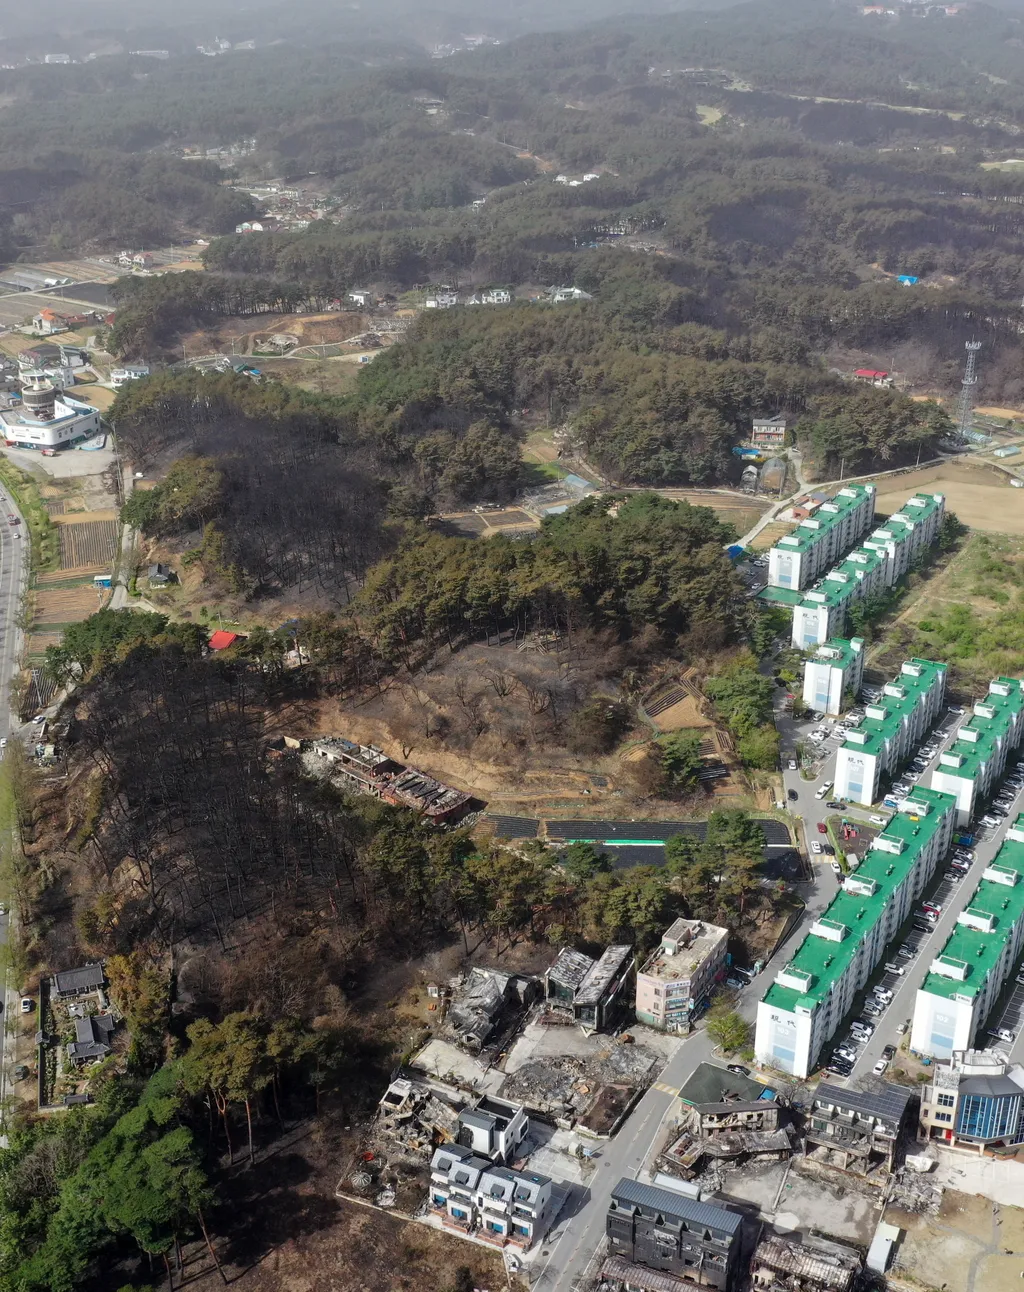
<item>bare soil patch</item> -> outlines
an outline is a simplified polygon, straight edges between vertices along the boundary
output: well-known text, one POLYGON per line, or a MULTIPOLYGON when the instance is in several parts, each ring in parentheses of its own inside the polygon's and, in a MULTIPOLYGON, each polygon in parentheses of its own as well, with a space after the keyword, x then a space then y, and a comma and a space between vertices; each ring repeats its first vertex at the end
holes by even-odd
POLYGON ((714 723, 702 713, 700 704, 695 697, 689 696, 656 715, 653 721, 659 729, 666 732, 684 729, 705 729, 713 727, 714 723))
POLYGON ((58 516, 53 518, 59 527, 60 555, 61 568, 65 570, 75 569, 110 562, 116 552, 119 529, 117 520, 102 513, 95 513, 87 522, 77 523, 69 516, 58 516))
POLYGON ((999 533, 1024 534, 1024 492, 1013 489, 1004 473, 990 466, 961 463, 949 463, 889 478, 884 483, 876 501, 878 512, 891 513, 897 510, 915 490, 945 493, 947 509, 954 511, 961 521, 973 528, 999 533))
POLYGON ((795 526, 790 522, 771 522, 748 544, 751 550, 760 551, 769 549, 784 535, 792 532, 795 526))
POLYGON ((37 588, 34 595, 34 618, 36 625, 73 623, 85 619, 99 609, 99 597, 94 586, 86 584, 77 587, 60 589, 46 588, 37 588))

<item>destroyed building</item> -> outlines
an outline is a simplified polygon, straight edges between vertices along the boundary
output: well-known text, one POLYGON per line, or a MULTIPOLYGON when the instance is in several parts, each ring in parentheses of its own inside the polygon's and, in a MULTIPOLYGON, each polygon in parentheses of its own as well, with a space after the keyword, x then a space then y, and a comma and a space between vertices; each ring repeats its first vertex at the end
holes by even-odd
POLYGON ((728 1166, 753 1158, 761 1162, 788 1160, 792 1151, 789 1134, 782 1126, 784 1111, 774 1099, 759 1099, 748 1101, 734 1099, 721 1102, 682 1105, 679 1133, 672 1138, 661 1156, 661 1165, 687 1179, 701 1172, 712 1161, 719 1161, 728 1166))
POLYGON ((539 984, 533 978, 511 974, 495 969, 474 967, 461 987, 457 989, 445 1019, 445 1031, 449 1038, 472 1053, 479 1053, 499 1031, 504 1021, 528 1007, 540 994, 539 984))
POLYGON ((369 794, 396 806, 407 807, 423 816, 432 823, 439 825, 451 823, 466 813, 473 803, 471 795, 440 782, 415 768, 402 765, 374 746, 364 745, 340 737, 328 736, 301 743, 316 758, 330 764, 332 774, 338 776, 353 792, 369 794))
POLYGON ((884 1082, 879 1091, 859 1091, 823 1083, 817 1087, 805 1129, 805 1153, 834 1166, 861 1174, 881 1173, 888 1174, 893 1171, 898 1147, 906 1129, 914 1096, 913 1091, 884 1082))
POLYGON ((695 1284, 723 1289, 735 1286, 735 1275, 741 1244, 742 1216, 719 1205, 696 1200, 672 1189, 656 1187, 624 1176, 613 1189, 606 1219, 606 1229, 612 1255, 625 1263, 681 1276, 695 1284))
POLYGON ((621 1019, 624 1009, 630 1002, 635 969, 632 947, 628 945, 610 945, 597 961, 582 953, 569 948, 563 948, 553 964, 545 973, 545 995, 552 1007, 563 1012, 587 1031, 604 1031, 613 1029, 621 1019))
POLYGON ((379 1103, 377 1117, 374 1127, 375 1138, 404 1154, 415 1157, 423 1155, 439 1144, 454 1140, 457 1136, 460 1105, 454 1091, 449 1097, 430 1084, 400 1077, 392 1081, 379 1103))
POLYGON ((751 1259, 751 1285, 755 1292, 849 1292, 862 1268, 859 1256, 851 1250, 843 1252, 838 1244, 830 1244, 827 1250, 773 1235, 760 1240, 751 1259))

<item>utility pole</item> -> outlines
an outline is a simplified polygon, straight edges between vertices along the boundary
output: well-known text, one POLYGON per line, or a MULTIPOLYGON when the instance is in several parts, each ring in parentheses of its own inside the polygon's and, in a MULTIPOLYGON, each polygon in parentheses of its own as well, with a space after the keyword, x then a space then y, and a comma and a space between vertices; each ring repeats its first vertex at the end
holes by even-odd
POLYGON ((957 420, 958 432, 962 440, 968 438, 973 426, 974 387, 977 383, 976 367, 977 355, 983 343, 973 339, 964 345, 968 356, 957 407, 957 420))

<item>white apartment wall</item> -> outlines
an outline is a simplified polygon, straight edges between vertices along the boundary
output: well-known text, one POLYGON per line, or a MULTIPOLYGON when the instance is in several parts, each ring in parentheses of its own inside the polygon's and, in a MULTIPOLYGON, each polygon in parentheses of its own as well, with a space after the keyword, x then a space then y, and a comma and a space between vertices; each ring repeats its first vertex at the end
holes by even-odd
POLYGON ((812 660, 806 661, 804 671, 803 700, 808 707, 814 710, 821 710, 833 716, 842 713, 842 700, 846 684, 846 669, 829 660, 812 660))
POLYGON ((769 551, 768 586, 796 589, 804 587, 802 552, 777 545, 769 551))
POLYGON ((934 995, 920 988, 916 997, 909 1048, 921 1054, 947 1059, 951 1057, 953 1051, 969 1049, 975 1033, 978 1021, 977 1011, 970 1000, 959 1001, 942 996, 934 995))
POLYGON ((939 764, 933 769, 930 787, 935 790, 945 792, 955 796, 957 803, 957 825, 967 825, 973 814, 977 787, 974 779, 957 775, 953 769, 946 771, 939 764))
POLYGON ((799 649, 804 650, 823 644, 832 636, 836 635, 833 622, 834 616, 825 602, 812 606, 798 605, 794 607, 792 638, 792 644, 799 649))
POLYGON ((878 798, 880 771, 880 761, 877 755, 863 752, 858 746, 844 744, 837 752, 834 793, 837 797, 865 805, 872 805, 878 798))

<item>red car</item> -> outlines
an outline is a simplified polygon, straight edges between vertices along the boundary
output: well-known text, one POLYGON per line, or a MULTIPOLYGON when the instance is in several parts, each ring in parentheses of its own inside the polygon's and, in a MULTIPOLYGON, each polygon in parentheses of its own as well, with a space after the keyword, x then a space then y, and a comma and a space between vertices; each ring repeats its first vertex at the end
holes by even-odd
POLYGON ((823 834, 827 834, 827 825, 823 822, 817 822, 817 829, 818 833, 823 834))
POLYGON ((19 519, 16 515, 12 514, 8 514, 7 518, 9 525, 13 526, 19 524, 19 519))

